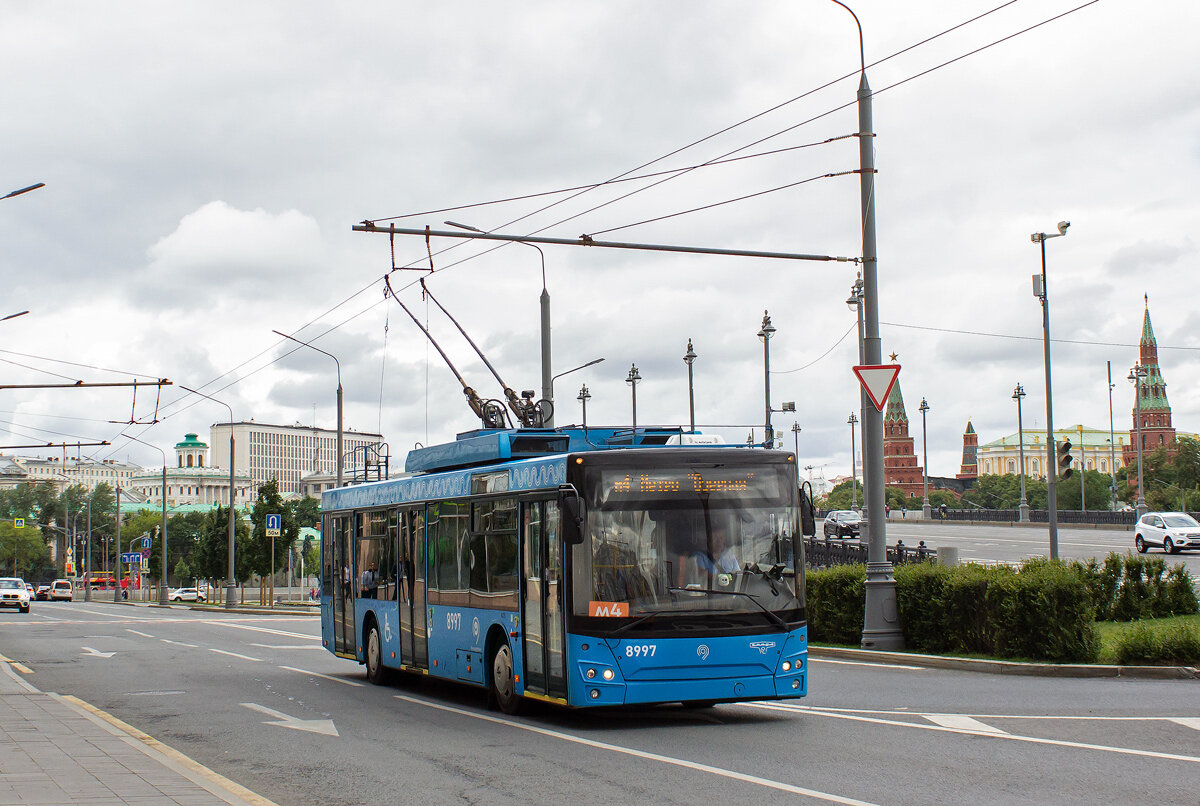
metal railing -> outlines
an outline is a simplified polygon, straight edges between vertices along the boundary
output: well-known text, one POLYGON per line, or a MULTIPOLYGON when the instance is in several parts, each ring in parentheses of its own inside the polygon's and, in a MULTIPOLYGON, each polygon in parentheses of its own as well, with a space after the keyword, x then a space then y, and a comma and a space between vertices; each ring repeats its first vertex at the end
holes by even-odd
MULTIPOLYGON (((832 539, 828 537, 805 537, 804 541, 806 566, 810 568, 826 568, 838 565, 863 564, 867 562, 868 547, 866 543, 851 539, 832 539)), ((920 541, 917 546, 909 546, 898 540, 896 544, 886 547, 887 559, 892 565, 936 560, 936 550, 925 545, 924 541, 920 541)))

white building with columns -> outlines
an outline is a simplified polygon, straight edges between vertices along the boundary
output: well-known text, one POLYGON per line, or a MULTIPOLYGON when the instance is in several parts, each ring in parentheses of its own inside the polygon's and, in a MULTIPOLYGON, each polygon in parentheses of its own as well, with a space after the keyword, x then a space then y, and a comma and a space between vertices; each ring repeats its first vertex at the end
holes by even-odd
MULTIPOLYGON (((1078 424, 1055 429, 1055 441, 1071 440, 1072 468, 1079 472, 1084 468, 1110 474, 1124 467, 1123 450, 1128 435, 1120 432, 1111 435, 1109 429, 1099 429, 1078 424), (1116 440, 1114 445, 1109 436, 1116 440)), ((1018 433, 1014 433, 979 446, 977 452, 978 475, 1015 475, 1019 473, 1021 444, 1018 433)), ((1045 478, 1047 469, 1046 430, 1024 429, 1024 449, 1025 475, 1034 478, 1045 478)))
MULTIPOLYGON (((183 441, 175 445, 176 467, 166 467, 165 491, 162 469, 145 470, 132 476, 128 484, 148 505, 161 506, 165 496, 168 508, 186 505, 228 505, 230 477, 228 465, 223 469, 210 463, 208 445, 199 440, 196 433, 187 433, 183 441)), ((241 507, 251 503, 257 498, 257 487, 246 472, 239 472, 235 474, 235 506, 241 507)))

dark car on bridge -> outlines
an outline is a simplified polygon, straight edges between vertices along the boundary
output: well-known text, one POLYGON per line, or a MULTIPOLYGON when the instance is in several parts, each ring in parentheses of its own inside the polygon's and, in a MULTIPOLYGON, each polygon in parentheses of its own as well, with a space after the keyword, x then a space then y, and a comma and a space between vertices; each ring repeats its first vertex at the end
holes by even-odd
POLYGON ((847 538, 859 537, 861 528, 861 513, 849 510, 840 510, 828 512, 824 519, 823 532, 826 537, 847 538))

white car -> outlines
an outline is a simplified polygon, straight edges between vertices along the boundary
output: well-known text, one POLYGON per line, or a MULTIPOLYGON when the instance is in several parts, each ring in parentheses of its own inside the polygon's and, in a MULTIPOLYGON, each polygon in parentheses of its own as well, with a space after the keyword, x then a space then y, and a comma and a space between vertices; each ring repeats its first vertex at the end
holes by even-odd
POLYGON ((1162 548, 1166 553, 1171 554, 1188 549, 1200 549, 1200 523, 1185 512, 1149 512, 1142 516, 1135 525, 1135 548, 1140 553, 1145 553, 1150 545, 1162 548))
POLYGON ((170 593, 168 597, 170 601, 192 601, 205 602, 206 598, 205 593, 195 588, 180 588, 170 593))
POLYGON ((31 596, 24 580, 17 578, 0 578, 0 607, 17 607, 21 613, 26 613, 30 612, 30 602, 31 596))
POLYGON ((49 596, 50 601, 56 600, 73 601, 73 588, 71 582, 66 579, 56 579, 50 587, 49 596))

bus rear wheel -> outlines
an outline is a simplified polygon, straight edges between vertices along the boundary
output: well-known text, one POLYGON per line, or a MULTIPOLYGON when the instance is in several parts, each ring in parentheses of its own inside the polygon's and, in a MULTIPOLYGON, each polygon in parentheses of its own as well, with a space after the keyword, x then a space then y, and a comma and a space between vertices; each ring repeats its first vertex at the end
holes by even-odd
POLYGON ((523 710, 524 698, 516 693, 515 688, 513 656, 508 643, 503 643, 498 648, 493 656, 491 667, 492 671, 492 689, 498 705, 505 714, 516 715, 523 710))
POLYGON ((382 643, 377 624, 372 622, 368 630, 366 645, 366 669, 367 679, 372 683, 378 685, 386 684, 388 680, 388 670, 382 665, 382 656, 383 652, 382 643))

